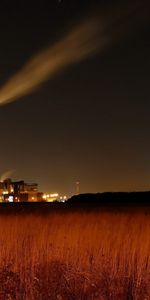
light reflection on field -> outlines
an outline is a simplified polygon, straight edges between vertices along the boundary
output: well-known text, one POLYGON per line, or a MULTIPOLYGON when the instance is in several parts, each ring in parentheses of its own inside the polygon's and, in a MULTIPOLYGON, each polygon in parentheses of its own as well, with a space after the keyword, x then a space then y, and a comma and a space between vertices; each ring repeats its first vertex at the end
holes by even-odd
MULTIPOLYGON (((60 213, 54 212, 45 216, 35 215, 16 215, 0 216, 0 277, 7 276, 7 272, 11 270, 12 277, 18 275, 19 280, 19 289, 14 286, 12 293, 18 299, 91 299, 127 299, 128 295, 133 297, 133 299, 150 299, 145 297, 150 297, 149 283, 150 277, 149 271, 150 267, 150 215, 142 213, 114 213, 100 212, 78 213, 80 212, 60 213)), ((4 286, 0 285, 0 296, 4 291, 4 286)))

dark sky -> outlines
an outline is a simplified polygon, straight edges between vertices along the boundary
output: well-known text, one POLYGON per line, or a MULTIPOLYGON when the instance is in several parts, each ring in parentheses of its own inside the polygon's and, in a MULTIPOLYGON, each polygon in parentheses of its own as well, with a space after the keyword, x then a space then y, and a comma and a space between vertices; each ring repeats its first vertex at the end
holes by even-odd
MULTIPOLYGON (((128 25, 127 34, 122 33, 123 38, 118 39, 103 51, 86 60, 71 66, 45 83, 37 90, 12 103, 0 107, 0 127, 1 141, 0 172, 2 173, 8 170, 16 170, 14 175, 15 179, 24 179, 28 182, 38 182, 42 191, 71 194, 75 193, 75 182, 79 179, 81 192, 91 192, 133 190, 150 190, 150 23, 140 19, 128 25)), ((117 8, 117 1, 85 1, 81 0, 43 1, 34 5, 30 2, 20 1, 0 1, 0 35, 1 39, 0 54, 0 86, 27 62, 30 57, 56 40, 72 25, 91 13, 111 10, 112 5, 117 8)), ((144 2, 148 11, 148 2, 144 2)))

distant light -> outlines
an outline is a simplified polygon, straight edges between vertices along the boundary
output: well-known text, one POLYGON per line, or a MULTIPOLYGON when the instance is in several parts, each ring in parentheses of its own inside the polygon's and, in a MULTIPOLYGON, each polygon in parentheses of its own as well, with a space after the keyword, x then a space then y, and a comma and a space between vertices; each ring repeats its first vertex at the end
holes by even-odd
POLYGON ((65 200, 68 198, 65 196, 62 198, 65 200))
POLYGON ((43 194, 42 198, 48 202, 52 202, 57 200, 55 199, 58 198, 59 194, 58 193, 55 193, 51 194, 43 194))
POLYGON ((48 200, 47 198, 47 202, 54 202, 54 199, 49 198, 48 200))
POLYGON ((9 196, 8 199, 9 202, 13 202, 13 196, 9 196))
POLYGON ((8 191, 4 191, 3 194, 4 195, 8 194, 8 191))
POLYGON ((33 200, 36 198, 32 197, 32 201, 33 200))
POLYGON ((60 195, 57 193, 53 193, 55 194, 50 194, 50 197, 58 197, 60 195))

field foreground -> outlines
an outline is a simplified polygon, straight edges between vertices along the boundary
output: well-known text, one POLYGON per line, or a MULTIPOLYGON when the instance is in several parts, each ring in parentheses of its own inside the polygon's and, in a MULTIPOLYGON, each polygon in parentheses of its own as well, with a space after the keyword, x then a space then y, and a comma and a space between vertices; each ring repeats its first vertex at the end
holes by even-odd
POLYGON ((86 212, 53 210, 46 214, 35 213, 27 214, 0 214, 0 299, 5 300, 9 299, 44 300, 81 300, 107 300, 112 299, 117 300, 132 299, 139 300, 150 299, 150 214, 142 212, 113 212, 91 211, 86 212))

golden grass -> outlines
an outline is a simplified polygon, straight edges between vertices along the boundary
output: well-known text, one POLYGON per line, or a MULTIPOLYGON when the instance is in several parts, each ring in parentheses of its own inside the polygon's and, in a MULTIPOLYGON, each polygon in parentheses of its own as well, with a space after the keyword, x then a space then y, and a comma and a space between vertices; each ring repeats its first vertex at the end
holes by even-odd
POLYGON ((22 215, 0 216, 0 282, 4 281, 0 286, 0 299, 42 299, 62 299, 66 300, 77 299, 94 299, 104 300, 111 299, 117 300, 128 299, 132 299, 139 300, 150 299, 150 215, 142 213, 120 213, 94 212, 88 213, 70 212, 60 213, 54 212, 45 216, 39 215, 22 215), (13 281, 12 293, 10 290, 12 284, 11 277, 13 281))

